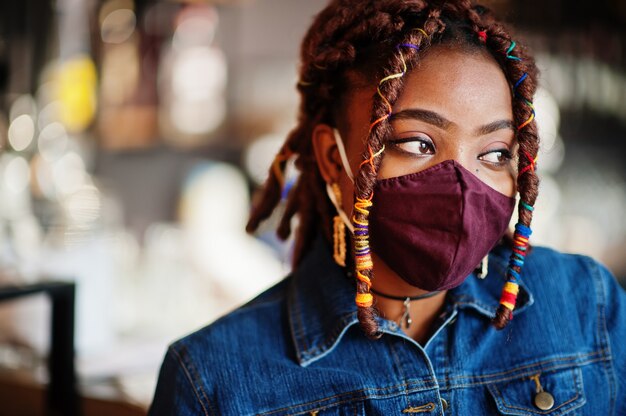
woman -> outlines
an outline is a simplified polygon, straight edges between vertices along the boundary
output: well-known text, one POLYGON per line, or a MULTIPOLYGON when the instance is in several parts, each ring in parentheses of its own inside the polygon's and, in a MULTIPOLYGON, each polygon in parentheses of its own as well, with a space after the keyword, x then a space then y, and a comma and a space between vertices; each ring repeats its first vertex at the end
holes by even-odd
POLYGON ((586 257, 567 255, 528 245, 538 181, 535 171, 539 143, 532 102, 538 72, 530 56, 486 9, 466 1, 382 0, 334 0, 318 15, 303 42, 299 89, 302 99, 299 121, 276 158, 261 201, 250 217, 249 232, 270 215, 281 197, 285 162, 292 158, 302 173, 290 194, 278 234, 286 239, 293 215, 299 217, 293 273, 281 283, 215 323, 172 344, 165 358, 150 414, 260 415, 383 415, 413 413, 472 415, 508 414, 599 415, 626 414, 626 366, 623 343, 626 338, 626 301, 624 292, 606 269, 586 257), (517 221, 512 237, 506 235, 518 194, 517 221))

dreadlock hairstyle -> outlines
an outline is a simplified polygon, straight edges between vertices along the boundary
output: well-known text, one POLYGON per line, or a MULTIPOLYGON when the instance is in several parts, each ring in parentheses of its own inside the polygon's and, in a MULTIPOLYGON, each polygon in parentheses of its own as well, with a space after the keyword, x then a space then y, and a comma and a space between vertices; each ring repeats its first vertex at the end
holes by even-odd
POLYGON ((373 98, 370 127, 362 162, 355 177, 354 214, 352 220, 355 230, 352 241, 353 259, 347 267, 355 267, 358 316, 362 329, 369 338, 379 338, 376 311, 370 289, 373 274, 369 243, 368 217, 385 141, 391 130, 389 119, 392 114, 392 106, 402 91, 403 75, 417 64, 421 55, 435 45, 448 45, 470 51, 483 48, 496 59, 511 87, 513 113, 516 130, 518 172, 517 187, 520 197, 518 220, 513 237, 514 245, 499 306, 493 321, 495 327, 502 330, 511 319, 519 287, 518 283, 528 246, 533 209, 538 191, 538 180, 535 171, 539 142, 532 101, 536 88, 538 72, 533 60, 489 10, 468 0, 443 1, 407 0, 333 0, 315 19, 302 44, 299 89, 301 101, 297 126, 291 131, 273 163, 259 203, 252 211, 247 227, 248 232, 253 232, 272 212, 279 202, 284 184, 283 174, 287 159, 293 158, 301 174, 288 195, 285 211, 277 230, 278 237, 285 239, 291 234, 291 219, 296 214, 300 215, 294 251, 294 265, 298 264, 319 228, 331 242, 332 220, 335 210, 325 194, 325 183, 317 166, 313 151, 312 131, 319 122, 336 126, 342 95, 351 88, 349 73, 360 74, 373 83, 378 81, 378 89, 373 98))

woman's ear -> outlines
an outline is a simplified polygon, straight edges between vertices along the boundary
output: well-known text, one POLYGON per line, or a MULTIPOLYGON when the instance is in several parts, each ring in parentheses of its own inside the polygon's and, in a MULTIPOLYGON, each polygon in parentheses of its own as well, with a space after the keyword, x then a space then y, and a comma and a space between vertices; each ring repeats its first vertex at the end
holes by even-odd
POLYGON ((312 135, 313 147, 316 160, 321 174, 326 183, 332 184, 338 182, 342 167, 336 141, 339 138, 336 138, 332 127, 326 124, 319 124, 315 126, 312 135))

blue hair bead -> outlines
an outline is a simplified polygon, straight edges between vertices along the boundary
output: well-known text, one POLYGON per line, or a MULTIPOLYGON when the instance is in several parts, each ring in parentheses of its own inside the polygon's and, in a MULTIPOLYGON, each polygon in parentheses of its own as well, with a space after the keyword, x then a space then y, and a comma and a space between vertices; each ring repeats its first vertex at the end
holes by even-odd
POLYGON ((516 278, 514 279, 518 279, 520 278, 520 274, 518 272, 511 268, 508 268, 507 273, 510 276, 516 278))
POLYGON ((519 223, 517 223, 515 227, 516 231, 521 235, 524 237, 530 237, 531 233, 532 235, 532 231, 530 228, 523 224, 519 223))
POLYGON ((516 89, 528 76, 527 72, 526 74, 525 72, 520 78, 514 85, 514 89, 516 89))
POLYGON ((511 261, 512 264, 517 266, 522 267, 524 263, 524 261, 517 258, 512 258, 511 261))

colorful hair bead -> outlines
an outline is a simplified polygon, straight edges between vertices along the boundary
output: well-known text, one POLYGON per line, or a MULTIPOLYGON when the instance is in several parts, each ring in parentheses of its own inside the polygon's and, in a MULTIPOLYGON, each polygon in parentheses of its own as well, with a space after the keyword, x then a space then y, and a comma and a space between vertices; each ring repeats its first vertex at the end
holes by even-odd
MULTIPOLYGON (((368 221, 369 211, 372 205, 373 193, 367 198, 356 198, 356 202, 354 206, 355 211, 361 215, 361 220, 355 215, 352 219, 354 227, 354 232, 353 236, 354 244, 355 264, 357 280, 366 285, 368 292, 371 287, 371 280, 366 273, 372 270, 373 266, 369 241, 369 225, 368 221)), ((402 71, 385 77, 378 82, 377 93, 387 108, 387 114, 379 118, 372 123, 369 128, 370 132, 378 124, 389 118, 392 113, 392 105, 381 91, 381 87, 385 82, 402 77, 407 73, 407 65, 401 50, 403 48, 410 48, 418 51, 420 46, 408 43, 401 43, 396 46, 402 65, 402 71)), ((385 151, 385 145, 375 153, 371 147, 368 147, 369 157, 361 162, 360 169, 366 165, 370 165, 372 173, 376 174, 375 159, 385 151)), ((373 297, 370 293, 357 293, 355 301, 358 307, 370 307, 373 303, 373 297)), ((425 37, 427 34, 423 29, 419 29, 425 37)))
POLYGON ((529 75, 525 72, 520 78, 514 85, 513 88, 514 92, 514 96, 523 100, 527 106, 531 109, 531 113, 528 118, 528 119, 518 126, 517 129, 520 130, 532 122, 535 117, 535 111, 534 106, 532 102, 522 97, 518 94, 517 89, 526 79, 529 75))
POLYGON ((520 201, 519 204, 525 209, 532 212, 534 211, 534 207, 530 205, 524 201, 520 201))
MULTIPOLYGON (((535 117, 535 111, 534 106, 532 102, 522 97, 518 94, 517 89, 526 79, 529 75, 527 73, 523 73, 521 77, 515 83, 513 87, 515 97, 523 99, 527 106, 531 109, 531 113, 527 119, 516 128, 520 130, 532 122, 535 117)), ((506 59, 512 60, 521 61, 522 59, 518 57, 510 54, 516 46, 516 42, 511 40, 511 44, 506 52, 506 59)))
POLYGON ((368 293, 357 293, 355 300, 358 307, 368 307, 372 306, 373 302, 373 298, 372 294, 368 293))
MULTIPOLYGON (((357 279, 366 285, 368 290, 371 286, 371 281, 369 277, 363 273, 366 270, 370 270, 373 266, 369 244, 369 234, 367 217, 369 214, 369 209, 372 205, 371 198, 367 199, 357 198, 354 209, 365 216, 365 220, 358 220, 354 215, 352 219, 355 228, 354 237, 355 263, 357 279)), ((362 307, 366 303, 358 301, 364 297, 359 298, 359 293, 357 296, 357 304, 362 307)), ((371 302, 370 304, 366 306, 371 306, 371 302)))
POLYGON ((511 45, 509 47, 506 52, 506 57, 507 59, 521 61, 521 58, 517 57, 518 56, 511 55, 511 53, 516 46, 516 42, 515 41, 511 41, 511 45))
POLYGON ((487 32, 484 30, 480 30, 482 31, 478 31, 477 34, 482 43, 486 43, 487 39, 487 32))
POLYGON ((523 150, 522 151, 523 155, 525 156, 529 163, 519 172, 518 177, 527 172, 528 171, 532 171, 534 172, 536 168, 536 163, 538 159, 538 156, 532 157, 527 151, 523 150))
POLYGON ((523 224, 516 224, 513 239, 514 244, 513 253, 510 259, 506 273, 507 281, 501 295, 500 304, 511 311, 515 308, 516 301, 519 290, 520 271, 524 264, 530 237, 532 233, 531 229, 523 224))
MULTIPOLYGON (((391 105, 380 89, 382 85, 390 80, 400 78, 406 74, 407 70, 406 62, 400 48, 409 48, 419 50, 419 46, 414 44, 406 43, 401 43, 396 46, 403 68, 401 72, 389 75, 380 80, 377 88, 377 92, 383 101, 388 110, 388 113, 374 121, 370 126, 369 130, 371 131, 376 125, 390 117, 392 113, 392 107, 391 105)), ((425 36, 427 36, 425 31, 420 29, 425 36)))
POLYGON ((517 296, 519 292, 519 284, 511 282, 506 282, 500 301, 501 304, 511 310, 513 310, 515 306, 517 296))

